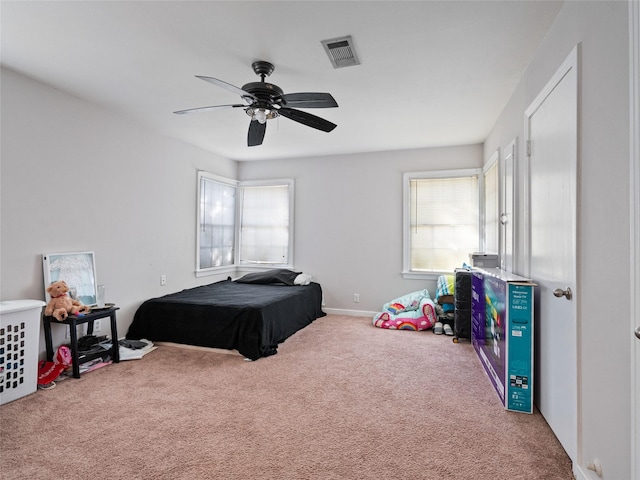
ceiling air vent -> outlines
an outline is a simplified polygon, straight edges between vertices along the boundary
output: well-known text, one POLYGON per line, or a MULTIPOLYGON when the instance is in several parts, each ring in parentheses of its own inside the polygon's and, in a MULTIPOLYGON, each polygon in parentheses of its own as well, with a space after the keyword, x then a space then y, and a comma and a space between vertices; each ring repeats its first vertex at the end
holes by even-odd
POLYGON ((347 36, 328 40, 326 40, 321 42, 334 68, 338 68, 359 65, 360 63, 358 57, 353 46, 353 41, 351 36, 347 36))

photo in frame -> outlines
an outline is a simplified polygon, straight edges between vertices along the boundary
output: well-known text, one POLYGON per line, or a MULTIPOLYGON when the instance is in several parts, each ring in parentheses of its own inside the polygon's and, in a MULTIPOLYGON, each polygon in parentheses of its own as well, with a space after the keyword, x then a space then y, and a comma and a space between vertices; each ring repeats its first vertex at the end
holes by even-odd
POLYGON ((86 252, 56 253, 48 254, 43 254, 43 272, 44 276, 45 300, 48 304, 50 300, 50 295, 46 292, 46 288, 54 282, 60 280, 64 280, 70 288, 69 294, 72 298, 80 301, 83 305, 92 306, 97 305, 96 290, 97 282, 94 252, 88 251, 86 252))

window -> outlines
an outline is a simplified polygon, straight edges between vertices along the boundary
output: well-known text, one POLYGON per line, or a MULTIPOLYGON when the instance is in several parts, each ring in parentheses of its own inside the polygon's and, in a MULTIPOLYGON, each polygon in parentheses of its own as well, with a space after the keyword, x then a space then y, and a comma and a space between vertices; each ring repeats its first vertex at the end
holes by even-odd
POLYGON ((235 266, 235 257, 234 252, 235 244, 236 188, 237 182, 203 172, 198 172, 198 195, 199 201, 198 208, 197 263, 196 267, 198 271, 219 267, 235 266))
POLYGON ((495 254, 499 254, 499 181, 498 154, 496 153, 489 162, 487 167, 484 172, 484 247, 483 252, 495 254))
POLYGON ((240 265, 253 265, 288 266, 293 262, 290 261, 293 229, 291 228, 293 200, 293 181, 284 181, 271 184, 243 184, 241 188, 241 213, 239 261, 240 265))
POLYGON ((483 182, 482 171, 477 168, 468 170, 410 173, 404 174, 404 232, 403 275, 407 278, 420 278, 427 274, 438 274, 451 271, 469 262, 469 253, 478 251, 480 242, 480 194, 483 182))
POLYGON ((293 180, 281 180, 266 182, 241 182, 198 171, 198 225, 196 275, 203 275, 234 271, 237 266, 266 266, 293 267, 293 180))

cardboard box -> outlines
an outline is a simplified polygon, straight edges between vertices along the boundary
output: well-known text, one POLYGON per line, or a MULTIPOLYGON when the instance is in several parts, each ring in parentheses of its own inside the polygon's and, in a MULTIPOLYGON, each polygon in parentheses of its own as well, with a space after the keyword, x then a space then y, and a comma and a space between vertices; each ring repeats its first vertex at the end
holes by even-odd
POLYGON ((528 413, 533 413, 534 323, 534 283, 527 279, 496 268, 492 269, 483 269, 473 268, 472 273, 472 343, 484 369, 505 408, 514 411, 528 413))

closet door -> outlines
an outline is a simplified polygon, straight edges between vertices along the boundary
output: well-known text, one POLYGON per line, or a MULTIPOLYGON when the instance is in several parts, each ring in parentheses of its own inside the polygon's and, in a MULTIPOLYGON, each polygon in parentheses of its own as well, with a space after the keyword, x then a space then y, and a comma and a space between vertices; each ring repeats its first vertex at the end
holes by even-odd
POLYGON ((528 247, 529 271, 524 273, 538 285, 535 349, 537 372, 534 387, 538 407, 573 462, 577 463, 577 423, 579 407, 578 398, 577 337, 576 280, 577 185, 578 59, 577 46, 525 113, 525 136, 529 169, 530 203, 528 223, 528 247))

